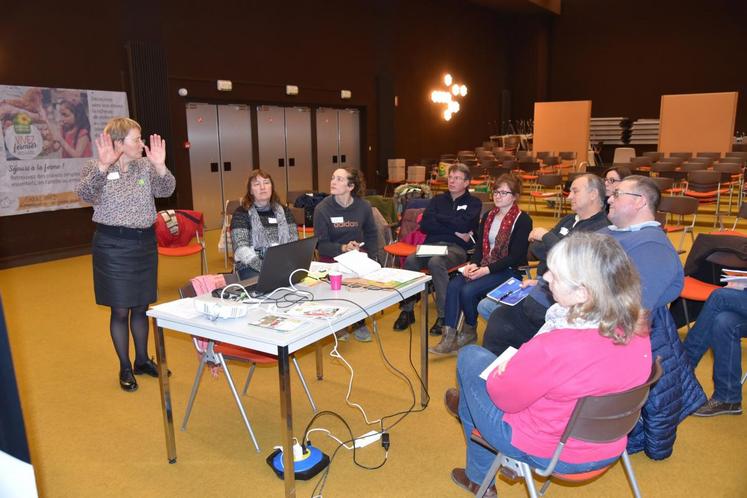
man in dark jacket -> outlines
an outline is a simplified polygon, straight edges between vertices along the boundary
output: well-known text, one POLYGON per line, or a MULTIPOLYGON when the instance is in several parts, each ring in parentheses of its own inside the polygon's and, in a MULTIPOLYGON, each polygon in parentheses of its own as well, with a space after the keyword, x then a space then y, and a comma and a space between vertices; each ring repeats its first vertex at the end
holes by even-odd
MULTIPOLYGON (((405 269, 417 271, 425 268, 429 270, 434 288, 438 313, 438 319, 431 329, 431 335, 437 335, 441 333, 445 311, 445 296, 449 279, 448 270, 467 261, 467 251, 473 247, 472 232, 476 231, 482 206, 482 202, 467 191, 472 176, 469 169, 465 164, 457 163, 450 167, 448 173, 448 192, 435 196, 429 203, 423 214, 419 229, 426 234, 425 244, 444 246, 448 249, 444 256, 419 257, 415 254, 408 256, 404 265, 405 269)), ((416 321, 413 309, 415 300, 411 298, 401 302, 401 313, 394 325, 394 330, 404 330, 416 321)))

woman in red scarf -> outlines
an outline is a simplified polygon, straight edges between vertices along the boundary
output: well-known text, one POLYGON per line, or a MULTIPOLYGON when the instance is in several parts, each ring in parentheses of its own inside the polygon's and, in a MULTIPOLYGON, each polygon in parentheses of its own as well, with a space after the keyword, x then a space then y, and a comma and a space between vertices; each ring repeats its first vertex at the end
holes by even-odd
MULTIPOLYGON (((521 182, 516 176, 505 174, 497 178, 493 192, 495 207, 482 216, 475 239, 475 252, 461 274, 452 278, 447 288, 444 325, 441 342, 428 350, 433 354, 455 354, 462 346, 476 342, 477 304, 490 291, 511 277, 521 278, 519 267, 527 264, 528 236, 532 228, 532 221, 528 214, 520 210, 518 203, 521 192, 521 182), (464 325, 460 331, 455 330, 460 312, 464 312, 464 325)), ((467 241, 473 234, 457 234, 467 241)))

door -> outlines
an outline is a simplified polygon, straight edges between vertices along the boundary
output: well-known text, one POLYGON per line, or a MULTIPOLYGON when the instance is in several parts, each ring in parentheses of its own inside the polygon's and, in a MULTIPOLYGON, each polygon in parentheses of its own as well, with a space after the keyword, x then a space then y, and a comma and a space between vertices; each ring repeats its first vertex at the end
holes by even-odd
POLYGON ((272 176, 275 189, 282 202, 285 202, 287 189, 286 172, 285 141, 285 125, 284 108, 276 106, 257 106, 257 121, 259 164, 260 168, 267 172, 272 176))
POLYGON ((338 122, 338 110, 329 108, 319 107, 316 112, 317 140, 317 183, 319 191, 328 191, 328 186, 333 172, 340 167, 339 157, 338 122))
POLYGON ((227 200, 239 200, 246 192, 246 182, 253 168, 252 153, 252 141, 250 108, 245 105, 218 105, 218 126, 220 148, 223 195, 220 212, 221 214, 227 200))
POLYGON ((309 107, 290 107, 285 109, 286 141, 286 152, 288 161, 287 176, 287 191, 313 190, 312 161, 311 122, 311 112, 309 107))
POLYGON ((203 212, 206 228, 215 228, 221 226, 222 186, 220 171, 220 155, 216 106, 211 104, 189 103, 186 106, 191 179, 192 187, 193 209, 203 212))
POLYGON ((342 109, 338 111, 339 134, 339 146, 340 162, 343 166, 350 167, 361 170, 360 149, 360 111, 357 109, 342 109))

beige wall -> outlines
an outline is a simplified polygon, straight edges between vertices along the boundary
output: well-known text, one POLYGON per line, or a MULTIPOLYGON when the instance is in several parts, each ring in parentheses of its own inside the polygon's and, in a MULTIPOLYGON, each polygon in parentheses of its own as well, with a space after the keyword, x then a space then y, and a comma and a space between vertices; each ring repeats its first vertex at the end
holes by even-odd
POLYGON ((589 145, 591 110, 592 101, 569 101, 567 102, 536 102, 534 109, 534 124, 533 147, 534 152, 551 151, 556 155, 560 152, 575 151, 579 161, 586 159, 589 145))
POLYGON ((659 147, 659 151, 667 153, 674 152, 721 152, 722 154, 731 150, 731 143, 734 132, 738 93, 734 92, 690 94, 676 95, 665 95, 661 96, 659 147))

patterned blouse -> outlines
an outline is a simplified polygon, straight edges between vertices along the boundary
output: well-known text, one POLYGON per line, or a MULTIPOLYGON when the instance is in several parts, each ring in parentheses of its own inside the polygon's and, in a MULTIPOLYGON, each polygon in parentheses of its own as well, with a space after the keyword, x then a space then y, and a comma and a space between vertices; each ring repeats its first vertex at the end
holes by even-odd
POLYGON ((81 172, 81 180, 76 191, 81 200, 92 204, 94 209, 92 220, 96 223, 142 229, 152 226, 156 219, 154 197, 168 197, 174 192, 176 181, 171 172, 167 170, 166 174, 162 177, 157 174, 154 167, 146 157, 129 162, 126 173, 121 171, 118 163, 112 164, 105 173, 100 172, 94 160, 88 162, 81 172))

